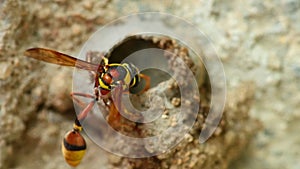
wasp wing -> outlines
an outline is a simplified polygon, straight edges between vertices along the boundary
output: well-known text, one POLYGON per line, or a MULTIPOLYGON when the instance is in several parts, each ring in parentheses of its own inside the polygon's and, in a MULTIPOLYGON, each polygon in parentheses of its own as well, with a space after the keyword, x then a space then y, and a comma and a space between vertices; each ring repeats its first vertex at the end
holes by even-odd
POLYGON ((81 69, 93 71, 101 70, 103 70, 99 68, 100 65, 95 64, 81 60, 65 54, 53 50, 42 48, 33 48, 26 50, 24 53, 25 56, 29 57, 46 62, 64 66, 68 66, 80 68, 81 69))
POLYGON ((121 81, 121 83, 114 87, 114 88, 111 92, 113 100, 114 103, 116 107, 119 112, 122 110, 122 105, 121 101, 122 101, 123 88, 123 84, 121 81))

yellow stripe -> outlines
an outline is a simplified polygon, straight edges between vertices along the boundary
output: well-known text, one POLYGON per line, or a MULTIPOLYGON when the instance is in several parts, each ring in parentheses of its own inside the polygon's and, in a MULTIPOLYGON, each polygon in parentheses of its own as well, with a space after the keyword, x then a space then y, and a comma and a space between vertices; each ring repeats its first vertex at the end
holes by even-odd
POLYGON ((131 77, 129 71, 128 73, 128 69, 126 75, 124 79, 124 83, 129 86, 130 85, 131 77))
POLYGON ((70 151, 66 150, 64 146, 62 146, 62 152, 65 159, 68 164, 74 167, 75 167, 80 164, 80 163, 82 159, 85 154, 85 150, 75 151, 70 151))
POLYGON ((105 58, 102 59, 104 63, 104 65, 108 65, 108 58, 103 57, 105 58))
POLYGON ((76 124, 75 122, 73 125, 73 129, 78 131, 82 131, 82 127, 77 125, 76 124))
POLYGON ((99 86, 104 89, 109 90, 110 90, 108 85, 107 85, 103 82, 101 78, 99 78, 99 86))
POLYGON ((129 67, 128 64, 125 63, 122 65, 123 67, 126 71, 126 75, 124 79, 124 83, 128 86, 130 85, 131 80, 131 76, 130 72, 128 68, 129 67))
POLYGON ((109 67, 118 66, 122 66, 122 64, 117 63, 113 63, 108 65, 109 67))
POLYGON ((131 86, 130 87, 134 86, 136 82, 136 78, 134 76, 133 81, 133 82, 131 86))

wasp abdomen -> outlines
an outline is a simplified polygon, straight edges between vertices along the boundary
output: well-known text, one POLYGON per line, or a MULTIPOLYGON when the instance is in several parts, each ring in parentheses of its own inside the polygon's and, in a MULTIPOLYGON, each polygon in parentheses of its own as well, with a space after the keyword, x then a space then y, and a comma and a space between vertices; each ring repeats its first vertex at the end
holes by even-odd
POLYGON ((78 165, 81 161, 85 153, 86 149, 86 143, 84 139, 79 132, 80 131, 74 130, 70 131, 65 135, 65 136, 63 140, 62 147, 62 152, 67 163, 72 166, 74 167, 78 165))

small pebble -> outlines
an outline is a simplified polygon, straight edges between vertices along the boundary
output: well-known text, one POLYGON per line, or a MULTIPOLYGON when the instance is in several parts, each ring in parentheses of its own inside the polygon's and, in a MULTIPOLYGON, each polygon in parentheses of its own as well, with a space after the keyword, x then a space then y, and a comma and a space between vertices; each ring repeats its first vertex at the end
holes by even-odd
POLYGON ((181 99, 179 98, 173 97, 175 98, 172 98, 171 104, 172 102, 173 106, 178 107, 180 105, 181 99))
POLYGON ((71 31, 72 29, 72 34, 75 35, 79 35, 82 31, 82 27, 80 25, 76 24, 74 24, 73 26, 72 24, 71 31))
POLYGON ((93 8, 93 3, 90 1, 84 1, 83 6, 85 9, 90 10, 93 8))
POLYGON ((12 68, 11 65, 10 65, 7 63, 0 63, 0 79, 4 80, 8 78, 8 76, 9 78, 12 72, 12 68))
POLYGON ((163 119, 167 119, 168 117, 168 115, 163 114, 162 117, 163 119))

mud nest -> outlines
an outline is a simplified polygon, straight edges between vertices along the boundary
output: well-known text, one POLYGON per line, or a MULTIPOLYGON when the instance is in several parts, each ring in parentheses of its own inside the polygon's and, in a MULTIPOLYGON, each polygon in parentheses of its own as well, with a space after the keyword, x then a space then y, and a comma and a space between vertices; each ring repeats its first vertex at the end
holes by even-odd
MULTIPOLYGON (((103 55, 108 58, 110 63, 120 63, 128 56, 132 55, 136 52, 148 49, 155 50, 156 57, 150 56, 138 59, 141 61, 131 60, 138 66, 140 61, 149 64, 160 64, 173 73, 172 77, 166 72, 156 69, 146 69, 141 72, 151 77, 151 88, 142 94, 136 94, 141 90, 141 86, 131 89, 128 104, 132 104, 133 108, 125 107, 127 114, 119 122, 123 125, 118 127, 112 126, 118 132, 124 135, 136 138, 143 138, 156 137, 150 141, 139 140, 144 143, 132 142, 127 142, 121 139, 111 139, 116 136, 107 131, 107 127, 103 126, 99 127, 99 122, 91 120, 87 120, 86 125, 93 135, 111 144, 105 145, 112 148, 112 152, 120 152, 124 157, 108 154, 109 164, 110 168, 214 168, 226 168, 229 160, 233 159, 246 144, 248 140, 243 140, 244 137, 248 137, 254 133, 256 128, 251 129, 247 128, 242 128, 238 129, 240 133, 234 133, 231 131, 232 121, 247 122, 252 121, 246 118, 253 93, 254 88, 247 86, 243 86, 240 88, 250 88, 237 100, 233 100, 229 105, 244 104, 244 106, 225 109, 230 118, 225 115, 221 121, 212 138, 204 144, 200 144, 198 138, 209 111, 210 97, 211 97, 209 79, 202 63, 195 63, 193 59, 195 53, 176 40, 162 36, 148 36, 131 36, 126 38, 114 46, 111 50, 106 53, 96 52, 90 52, 94 57, 93 62, 99 63, 99 56, 103 55), (197 78, 197 91, 187 90, 182 93, 181 88, 190 88, 191 78, 187 76, 187 71, 191 71, 193 76, 197 78), (234 150, 230 150, 231 146, 237 145, 234 150), (228 150, 232 154, 228 157, 228 150), (240 112, 235 117, 235 112, 240 112), (226 120, 230 120, 229 125, 226 120), (163 132, 168 130, 167 134, 163 132), (238 120, 242 117, 242 121, 238 120)), ((108 119, 109 110, 102 109, 101 113, 108 119)), ((104 107, 99 103, 98 107, 104 107)), ((97 143, 98 138, 94 139, 97 143)))

